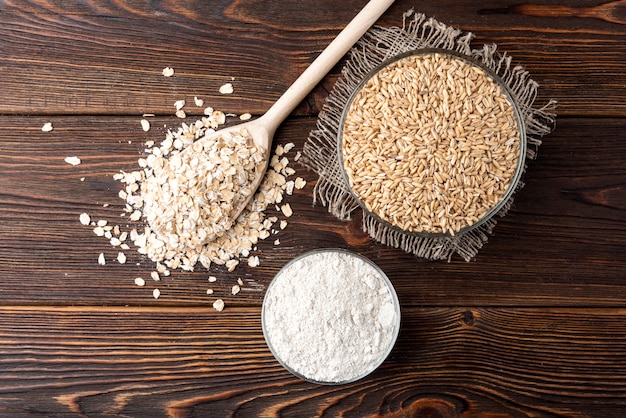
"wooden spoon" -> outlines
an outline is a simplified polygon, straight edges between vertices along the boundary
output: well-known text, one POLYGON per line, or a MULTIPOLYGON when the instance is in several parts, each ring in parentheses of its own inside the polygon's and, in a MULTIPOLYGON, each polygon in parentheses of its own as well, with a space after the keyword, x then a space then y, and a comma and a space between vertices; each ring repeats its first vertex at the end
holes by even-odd
MULTIPOLYGON (((253 140, 264 152, 265 166, 258 173, 252 184, 251 190, 256 191, 263 179, 269 163, 270 150, 276 129, 304 98, 348 51, 356 42, 377 20, 395 0, 371 0, 340 33, 274 104, 261 118, 219 130, 209 136, 199 139, 198 142, 221 136, 230 131, 239 132, 243 129, 247 130, 253 140)), ((232 221, 237 218, 252 199, 256 193, 252 192, 246 200, 233 212, 232 221)))

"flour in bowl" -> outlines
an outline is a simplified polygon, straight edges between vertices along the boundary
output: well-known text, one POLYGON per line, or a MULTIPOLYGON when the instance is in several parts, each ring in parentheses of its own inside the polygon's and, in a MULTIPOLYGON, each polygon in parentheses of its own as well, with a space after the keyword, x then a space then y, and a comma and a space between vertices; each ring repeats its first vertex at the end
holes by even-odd
POLYGON ((263 314, 264 333, 269 346, 278 360, 295 374, 311 381, 322 383, 346 383, 364 376, 379 366, 389 354, 397 336, 400 320, 398 301, 392 287, 381 271, 361 256, 346 251, 333 249, 310 252, 288 264, 277 275, 269 287, 264 301, 263 314))

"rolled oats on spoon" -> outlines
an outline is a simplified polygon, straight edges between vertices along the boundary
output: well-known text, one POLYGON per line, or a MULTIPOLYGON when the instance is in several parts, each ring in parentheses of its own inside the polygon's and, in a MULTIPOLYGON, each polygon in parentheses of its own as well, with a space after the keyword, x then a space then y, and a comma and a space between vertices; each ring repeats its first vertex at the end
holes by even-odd
POLYGON ((242 213, 228 225, 216 225, 212 223, 219 211, 228 211, 233 202, 238 202, 238 188, 245 179, 244 174, 233 169, 237 165, 246 165, 252 168, 255 160, 251 159, 247 147, 249 143, 236 138, 231 139, 239 142, 233 145, 221 142, 215 153, 205 152, 203 160, 193 153, 180 152, 188 147, 205 146, 201 139, 219 130, 222 112, 214 110, 212 115, 189 125, 185 124, 175 132, 169 131, 161 144, 146 149, 147 155, 139 160, 140 171, 118 173, 115 178, 126 185, 123 195, 131 221, 146 220, 144 230, 131 232, 129 238, 139 247, 138 251, 157 263, 163 263, 172 269, 192 270, 198 262, 208 268, 212 263, 222 265, 233 271, 237 264, 236 257, 248 257, 256 244, 270 235, 269 231, 279 218, 272 216, 267 218, 265 211, 268 207, 282 201, 292 181, 286 180, 293 172, 286 157, 282 156, 286 164, 269 168, 255 196, 242 213), (195 195, 194 183, 211 181, 212 192, 226 198, 221 206, 210 206, 203 195, 195 195), (212 171, 203 178, 198 178, 197 172, 190 169, 201 165, 210 166, 212 171))

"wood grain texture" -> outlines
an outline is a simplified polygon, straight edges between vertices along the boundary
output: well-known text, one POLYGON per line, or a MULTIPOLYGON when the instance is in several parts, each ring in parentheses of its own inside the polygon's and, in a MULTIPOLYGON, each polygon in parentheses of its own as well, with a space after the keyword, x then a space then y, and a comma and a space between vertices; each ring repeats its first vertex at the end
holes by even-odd
MULTIPOLYGON (((397 0, 379 22, 384 25, 400 25, 403 13, 411 8, 476 35, 474 46, 495 42, 541 84, 536 104, 559 100, 557 130, 545 138, 537 159, 529 162, 523 188, 508 216, 499 221, 494 234, 473 261, 427 262, 372 241, 362 232, 360 215, 341 223, 311 199, 317 175, 299 164, 293 165, 308 184, 288 199, 295 212, 286 229, 258 245, 259 268, 241 266, 231 274, 222 268, 175 273, 157 283, 148 278, 154 264, 130 250, 125 266, 113 261, 118 251, 77 220, 81 212, 129 228, 112 174, 135 169, 146 140, 158 140, 183 121, 173 116, 175 100, 187 99, 188 123, 203 112, 192 104, 195 95, 224 112, 262 114, 367 1, 328 1, 228 0, 183 2, 19 0, 0 3, 0 417, 365 417, 623 417, 626 406, 626 156, 626 0, 536 2, 447 0, 419 3, 397 0), (391 277, 402 305, 402 327, 397 346, 382 367, 364 380, 343 386, 319 386, 300 381, 281 368, 268 350, 261 331, 260 312, 266 286, 278 270, 295 256, 320 246, 349 248, 372 259, 391 277), (154 113, 151 130, 145 133, 139 125, 142 113, 154 113), (210 305, 218 296, 226 301, 226 311, 217 314, 210 305), (232 80, 235 94, 219 95, 218 86, 232 80), (245 281, 240 294, 229 295, 237 277, 245 281), (63 161, 66 156, 80 156, 82 164, 72 167, 63 161), (177 75, 168 79, 160 74, 165 65, 174 67, 177 75), (44 122, 53 122, 53 132, 41 132, 44 122), (109 261, 103 267, 96 262, 101 251, 109 261), (145 277, 146 287, 135 286, 134 277, 145 277), (155 286, 162 290, 159 300, 151 296, 155 286), (208 283, 209 274, 219 277, 217 283, 208 283)), ((293 142, 300 151, 328 94, 340 74, 339 64, 280 127, 275 143, 293 142)))
MULTIPOLYGON (((366 2, 281 2, 267 1, 259 2, 160 2, 147 4, 140 2, 17 1, 0 6, 0 59, 7 99, 0 103, 0 113, 77 114, 141 114, 149 108, 160 114, 172 114, 171 95, 185 91, 208 98, 211 103, 218 100, 224 110, 259 114, 265 111, 366 2), (235 88, 241 95, 220 98, 218 87, 235 76, 235 88), (165 80, 160 72, 166 66, 175 66, 176 76, 165 80)), ((626 98, 621 87, 626 84, 626 76, 620 69, 626 65, 626 32, 615 20, 623 19, 623 3, 616 1, 612 12, 603 11, 597 3, 577 1, 567 8, 589 12, 559 12, 559 8, 523 7, 514 1, 501 1, 487 5, 459 0, 447 0, 420 6, 420 11, 461 29, 476 32, 475 46, 495 43, 526 67, 542 87, 538 101, 544 103, 551 98, 558 100, 560 115, 626 116, 626 98), (610 103, 605 100, 608 94, 617 100, 610 103)), ((335 71, 297 111, 301 114, 317 115, 323 100, 339 71, 335 71)), ((415 5, 397 2, 379 22, 386 25, 402 25, 402 13, 415 5)))
POLYGON ((625 312, 621 310, 549 309, 488 309, 472 307, 404 310, 402 331, 394 351, 380 369, 359 382, 338 387, 307 384, 289 374, 274 359, 263 341, 258 308, 237 308, 217 314, 200 308, 48 308, 2 307, 0 313, 5 320, 0 326, 0 414, 34 416, 43 411, 48 416, 283 416, 290 417, 313 416, 440 416, 445 417, 468 416, 617 416, 626 406, 625 312))
MULTIPOLYGON (((220 268, 214 269, 220 278, 220 294, 226 296, 238 276, 250 285, 231 302, 260 304, 264 287, 287 260, 313 248, 335 246, 357 250, 374 259, 396 283, 401 300, 408 305, 474 304, 493 305, 528 305, 621 306, 626 295, 626 236, 625 213, 626 145, 619 136, 626 126, 621 119, 603 119, 603 128, 599 133, 594 119, 561 119, 558 130, 544 141, 537 160, 529 162, 525 188, 518 194, 512 212, 500 221, 494 234, 472 263, 455 258, 449 263, 429 263, 373 242, 361 230, 359 212, 348 222, 341 222, 329 215, 323 206, 311 204, 316 175, 296 163, 297 175, 308 179, 308 185, 288 199, 295 212, 286 230, 258 245, 262 264, 259 268, 240 267, 231 274, 220 268), (281 240, 281 246, 273 246, 275 237, 281 240)), ((180 126, 177 118, 157 118, 147 134, 140 129, 139 117, 86 117, 54 117, 54 132, 42 134, 40 127, 45 118, 4 117, 0 129, 0 173, 4 187, 0 197, 1 228, 0 233, 0 275, 4 278, 0 300, 9 304, 45 301, 49 304, 132 304, 139 300, 147 304, 207 304, 208 272, 202 268, 192 274, 180 273, 158 284, 163 296, 157 301, 151 300, 152 281, 146 289, 137 289, 132 282, 135 276, 147 278, 155 265, 132 251, 127 251, 129 262, 123 266, 114 261, 118 251, 77 221, 81 212, 126 227, 129 222, 120 217, 125 203, 116 196, 122 185, 111 178, 114 173, 136 169, 145 140, 160 140, 166 127, 180 126), (62 160, 69 155, 79 155, 83 163, 72 167, 62 160), (35 276, 42 282, 24 294, 23 285, 35 276), (99 267, 96 259, 102 251, 110 263, 99 267), (31 139, 25 143, 24 131, 31 139)), ((297 118, 288 121, 279 131, 275 143, 294 142, 299 151, 309 131, 315 127, 315 118, 297 118)))

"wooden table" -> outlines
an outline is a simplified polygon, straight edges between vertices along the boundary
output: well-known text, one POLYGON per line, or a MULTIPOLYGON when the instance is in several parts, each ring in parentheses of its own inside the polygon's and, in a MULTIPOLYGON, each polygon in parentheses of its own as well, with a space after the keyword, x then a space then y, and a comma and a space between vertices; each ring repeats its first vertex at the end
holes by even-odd
MULTIPOLYGON (((626 411, 626 2, 589 0, 521 3, 517 0, 417 2, 398 0, 378 22, 384 26, 401 25, 403 12, 412 8, 476 35, 474 46, 495 42, 527 68, 541 86, 537 104, 558 99, 558 128, 546 138, 509 215, 500 221, 493 236, 473 261, 427 262, 371 241, 361 230, 360 215, 341 223, 311 200, 316 174, 296 164, 295 169, 309 184, 288 199, 294 212, 276 247, 271 238, 258 244, 259 268, 240 267, 230 274, 223 268, 175 273, 157 283, 149 278, 153 263, 131 250, 124 266, 113 260, 118 251, 78 221, 81 213, 124 225, 115 172, 135 169, 145 141, 162 139, 167 129, 181 126, 173 105, 176 100, 187 99, 188 122, 199 118, 203 110, 193 105, 194 95, 223 112, 262 114, 366 2, 362 0, 105 2, 19 0, 0 3, 0 417, 144 416, 149 417, 267 416, 508 417, 540 416, 623 417, 626 411), (381 368, 362 381, 338 387, 309 384, 292 376, 275 361, 263 339, 260 318, 262 297, 271 278, 290 258, 320 246, 349 248, 372 259, 392 278, 401 302, 403 319, 398 344, 381 368), (143 113, 152 113, 152 129, 144 133, 139 122, 143 113), (225 96, 217 90, 233 76, 234 94, 225 96), (218 313, 210 306, 217 296, 225 299, 227 309, 218 313), (246 283, 238 296, 228 294, 239 276, 246 283), (214 295, 206 295, 209 274, 217 276, 214 295), (75 167, 63 162, 66 156, 79 156, 83 162, 75 167), (169 79, 160 73, 168 65, 176 71, 169 79), (149 282, 142 288, 133 283, 139 275, 149 282), (102 251, 109 261, 103 267, 96 261, 102 251), (53 123, 52 132, 41 132, 45 122, 53 123), (151 294, 156 286, 162 293, 157 300, 151 294)), ((300 151, 339 72, 338 65, 280 128, 275 143, 293 142, 300 151)))

